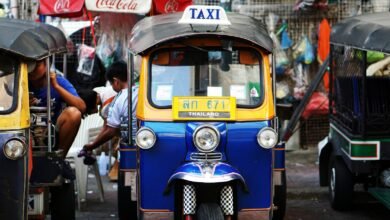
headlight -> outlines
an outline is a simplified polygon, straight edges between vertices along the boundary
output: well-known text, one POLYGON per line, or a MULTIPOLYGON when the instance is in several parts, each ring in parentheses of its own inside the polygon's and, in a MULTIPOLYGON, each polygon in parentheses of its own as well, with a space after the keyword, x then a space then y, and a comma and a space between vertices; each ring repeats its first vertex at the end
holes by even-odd
POLYGON ((156 136, 154 132, 151 129, 144 127, 137 132, 136 137, 136 143, 140 148, 145 149, 149 149, 154 146, 154 145, 156 141, 156 136))
POLYGON ((261 129, 257 135, 257 140, 260 146, 267 149, 273 148, 276 145, 278 137, 276 133, 272 128, 267 127, 262 129, 261 129))
POLYGON ((3 146, 3 150, 6 157, 13 160, 16 160, 24 156, 27 150, 26 144, 21 140, 19 139, 11 139, 3 146))
POLYGON ((220 139, 220 135, 217 129, 212 126, 208 125, 204 125, 206 126, 201 126, 196 129, 193 136, 193 140, 195 145, 198 149, 199 151, 204 152, 210 152, 214 151, 217 147, 219 143, 220 139))

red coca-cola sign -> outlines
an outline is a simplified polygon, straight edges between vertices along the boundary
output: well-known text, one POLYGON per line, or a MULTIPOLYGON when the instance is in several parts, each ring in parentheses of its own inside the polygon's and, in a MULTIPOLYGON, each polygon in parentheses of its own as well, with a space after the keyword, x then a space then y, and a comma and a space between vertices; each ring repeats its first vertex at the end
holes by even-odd
POLYGON ((105 9, 109 9, 126 10, 136 10, 137 8, 138 2, 135 0, 96 0, 96 7, 98 8, 105 9))
POLYGON ((151 0, 89 0, 87 1, 86 2, 86 6, 89 11, 115 12, 122 13, 131 13, 144 14, 149 12, 151 7, 151 0))
POLYGON ((39 3, 39 9, 38 13, 42 15, 46 15, 64 17, 77 17, 81 16, 83 12, 84 0, 40 0, 39 3))
POLYGON ((153 1, 154 5, 154 10, 155 14, 163 14, 176 12, 183 11, 187 6, 192 5, 192 0, 155 0, 153 1))

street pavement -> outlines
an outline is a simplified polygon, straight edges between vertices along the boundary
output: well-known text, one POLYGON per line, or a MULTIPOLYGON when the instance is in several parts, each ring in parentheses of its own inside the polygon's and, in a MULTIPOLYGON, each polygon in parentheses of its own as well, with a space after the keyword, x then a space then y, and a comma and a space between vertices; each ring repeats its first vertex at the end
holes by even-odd
POLYGON ((104 187, 104 191, 105 201, 101 202, 97 188, 96 179, 90 170, 88 177, 88 185, 86 201, 81 203, 81 210, 76 211, 76 220, 114 220, 118 219, 117 206, 117 183, 109 180, 108 176, 101 176, 104 187))
MULTIPOLYGON (((338 212, 331 209, 328 200, 328 191, 327 187, 319 187, 318 176, 317 147, 310 147, 304 151, 303 149, 286 152, 286 159, 288 192, 287 197, 287 210, 285 220, 380 220, 390 219, 390 211, 368 194, 361 189, 362 187, 357 184, 356 188, 354 209, 346 212, 338 212)), ((87 200, 82 205, 82 211, 77 211, 76 220, 111 220, 118 219, 116 198, 117 194, 117 186, 115 182, 110 182, 107 176, 103 176, 105 192, 105 202, 100 202, 94 176, 90 172, 89 177, 87 200)))
POLYGON ((319 184, 317 153, 317 147, 310 147, 305 150, 299 150, 288 152, 286 154, 287 182, 287 212, 284 220, 372 220, 386 220, 390 219, 390 211, 366 192, 363 191, 363 187, 360 185, 355 185, 355 200, 352 211, 350 210, 343 212, 334 211, 330 206, 328 198, 328 187, 320 187, 319 184))

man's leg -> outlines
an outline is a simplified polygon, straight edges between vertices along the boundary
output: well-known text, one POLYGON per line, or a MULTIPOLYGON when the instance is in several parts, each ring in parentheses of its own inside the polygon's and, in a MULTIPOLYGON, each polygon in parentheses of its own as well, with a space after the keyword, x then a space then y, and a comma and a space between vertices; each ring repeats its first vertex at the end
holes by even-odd
POLYGON ((66 157, 67 153, 73 142, 78 132, 79 127, 81 123, 81 113, 77 108, 73 107, 68 107, 64 109, 60 115, 57 120, 57 125, 56 123, 58 134, 58 141, 57 141, 59 149, 63 149, 64 151, 64 157, 66 157))

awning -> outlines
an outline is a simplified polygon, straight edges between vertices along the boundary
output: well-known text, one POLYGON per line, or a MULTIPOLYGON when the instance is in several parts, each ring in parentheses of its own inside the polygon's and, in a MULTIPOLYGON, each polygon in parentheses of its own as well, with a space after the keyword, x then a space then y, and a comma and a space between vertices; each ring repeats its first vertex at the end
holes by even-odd
POLYGON ((83 15, 83 11, 84 5, 88 11, 95 12, 122 13, 128 13, 135 14, 144 15, 152 11, 154 15, 155 14, 160 14, 176 12, 184 10, 186 6, 190 5, 194 2, 191 0, 71 0, 40 0, 39 9, 38 13, 42 15, 47 15, 61 17, 79 17, 83 15), (152 9, 153 5, 155 7, 152 9))
POLYGON ((86 0, 85 3, 86 7, 88 11, 101 12, 126 13, 143 14, 149 13, 152 4, 152 0, 86 0))

